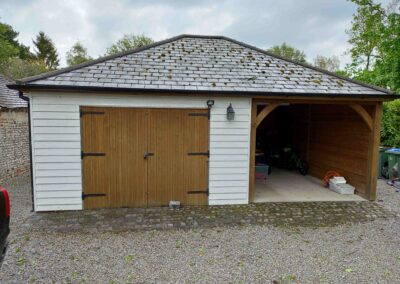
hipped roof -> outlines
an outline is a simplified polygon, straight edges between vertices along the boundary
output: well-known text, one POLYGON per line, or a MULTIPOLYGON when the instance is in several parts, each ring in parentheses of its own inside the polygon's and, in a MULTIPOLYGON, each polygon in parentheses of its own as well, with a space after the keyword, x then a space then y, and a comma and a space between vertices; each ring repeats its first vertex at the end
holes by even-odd
POLYGON ((35 89, 90 90, 123 91, 132 92, 136 91, 210 93, 262 94, 333 96, 353 96, 380 97, 394 94, 391 91, 352 80, 309 65, 282 58, 263 50, 223 36, 207 36, 181 35, 176 37, 122 53, 101 58, 71 67, 20 80, 10 87, 23 90, 35 89))

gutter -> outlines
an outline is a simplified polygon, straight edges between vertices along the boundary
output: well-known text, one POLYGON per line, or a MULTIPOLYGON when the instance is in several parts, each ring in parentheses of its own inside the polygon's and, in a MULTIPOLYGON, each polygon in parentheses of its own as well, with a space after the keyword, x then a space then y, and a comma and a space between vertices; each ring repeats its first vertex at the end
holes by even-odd
POLYGON ((252 97, 261 96, 265 97, 270 96, 278 96, 283 98, 294 97, 332 98, 364 99, 362 98, 371 99, 393 100, 399 97, 394 93, 370 94, 354 94, 332 93, 301 93, 279 92, 255 91, 217 90, 219 89, 211 90, 203 90, 165 89, 143 88, 124 88, 108 87, 86 86, 56 85, 56 86, 37 84, 33 85, 17 84, 6 85, 11 89, 22 91, 32 90, 43 91, 71 91, 80 92, 113 93, 123 93, 127 94, 144 93, 158 93, 163 94, 167 93, 172 94, 189 94, 212 95, 231 96, 252 97))
POLYGON ((18 91, 20 92, 18 94, 21 99, 27 102, 28 108, 28 120, 29 144, 29 148, 30 162, 31 182, 31 195, 32 207, 31 212, 34 212, 34 191, 33 172, 32 147, 33 147, 32 143, 31 124, 31 116, 30 105, 30 101, 28 97, 24 96, 22 91, 18 91))

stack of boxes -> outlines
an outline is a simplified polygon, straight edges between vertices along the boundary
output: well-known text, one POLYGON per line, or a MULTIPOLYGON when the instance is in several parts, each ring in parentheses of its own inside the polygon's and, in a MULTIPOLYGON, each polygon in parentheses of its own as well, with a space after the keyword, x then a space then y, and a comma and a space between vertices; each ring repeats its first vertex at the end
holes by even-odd
POLYGON ((347 184, 347 182, 345 178, 343 177, 333 177, 329 182, 329 189, 336 192, 340 194, 354 194, 355 188, 349 184, 347 184))

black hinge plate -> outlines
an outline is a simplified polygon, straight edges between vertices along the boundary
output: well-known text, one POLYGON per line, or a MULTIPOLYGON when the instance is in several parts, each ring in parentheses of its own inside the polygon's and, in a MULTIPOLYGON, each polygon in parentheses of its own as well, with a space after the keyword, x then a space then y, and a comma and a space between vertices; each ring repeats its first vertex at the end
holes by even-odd
POLYGON ((81 159, 82 159, 87 156, 106 156, 106 154, 105 153, 93 152, 83 152, 82 150, 81 155, 81 159))
POLYGON ((86 197, 102 197, 107 195, 104 193, 100 193, 86 194, 82 193, 82 197, 83 201, 86 197))
POLYGON ((207 194, 205 195, 209 196, 209 189, 205 190, 200 190, 188 191, 187 194, 207 194))
POLYGON ((85 111, 81 110, 80 113, 80 117, 82 117, 84 115, 101 115, 105 114, 105 112, 97 111, 85 111))
POLYGON ((205 152, 191 152, 187 153, 188 155, 193 156, 205 156, 209 157, 209 151, 205 152))
POLYGON ((208 113, 188 113, 188 116, 203 116, 208 117, 208 113))
POLYGON ((206 118, 210 119, 210 112, 206 113, 188 113, 188 116, 195 116, 208 117, 206 118))

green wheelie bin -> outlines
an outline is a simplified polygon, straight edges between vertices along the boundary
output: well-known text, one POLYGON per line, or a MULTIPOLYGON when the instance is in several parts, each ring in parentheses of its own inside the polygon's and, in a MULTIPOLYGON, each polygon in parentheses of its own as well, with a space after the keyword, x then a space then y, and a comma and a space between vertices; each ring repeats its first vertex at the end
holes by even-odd
POLYGON ((388 155, 388 169, 389 179, 397 178, 399 177, 400 169, 400 149, 398 148, 392 148, 386 151, 386 152, 388 155), (395 167, 397 163, 397 170, 395 167), (396 173, 397 171, 397 175, 396 173))
POLYGON ((388 156, 387 149, 388 151, 389 147, 381 147, 383 146, 379 147, 379 153, 378 170, 378 177, 383 178, 381 177, 387 178, 387 176, 384 176, 382 172, 382 168, 386 165, 388 164, 388 156))

